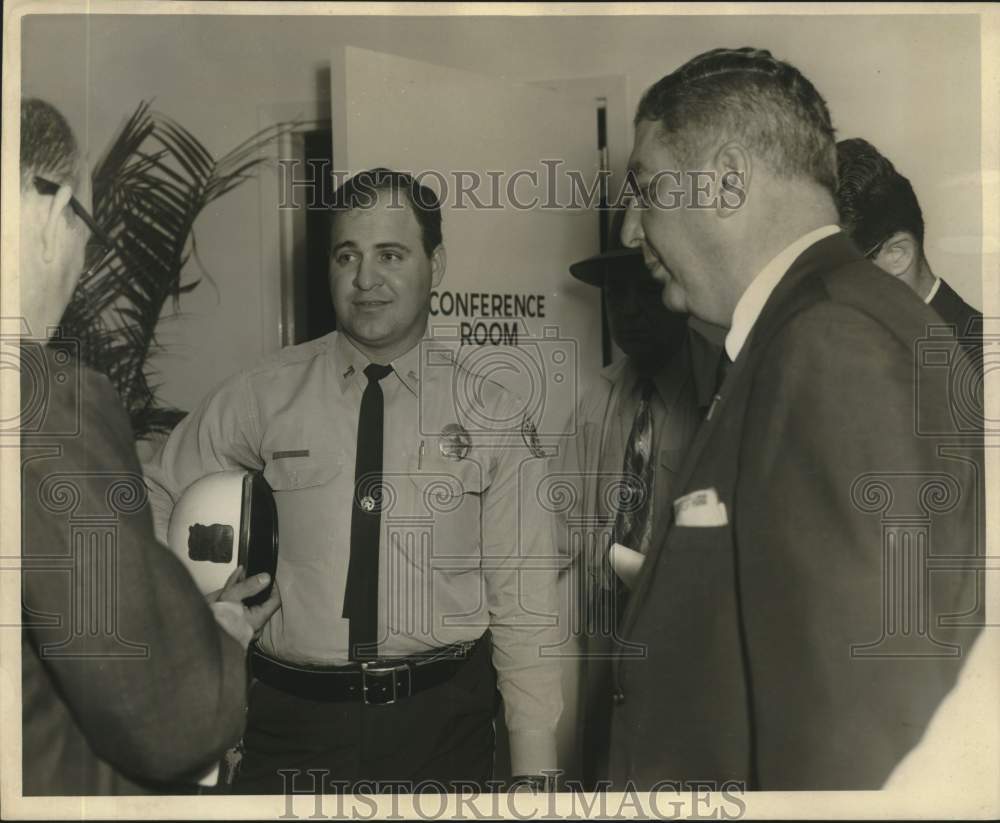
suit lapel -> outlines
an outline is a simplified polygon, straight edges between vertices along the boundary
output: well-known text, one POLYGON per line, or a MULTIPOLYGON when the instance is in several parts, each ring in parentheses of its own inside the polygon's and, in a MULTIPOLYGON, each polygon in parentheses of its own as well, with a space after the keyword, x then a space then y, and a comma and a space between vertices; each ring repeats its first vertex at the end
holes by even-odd
MULTIPOLYGON (((719 391, 719 397, 710 419, 703 420, 678 474, 674 487, 678 497, 687 492, 687 486, 705 448, 722 419, 729 395, 729 388, 734 386, 749 360, 748 347, 744 347, 736 361, 730 369, 719 391)), ((655 529, 647 556, 643 563, 633 596, 629 600, 623 620, 623 631, 630 629, 639 603, 643 600, 655 567, 666 545, 666 539, 674 520, 672 501, 668 501, 668 510, 663 516, 654 519, 655 529)))
MULTIPOLYGON (((769 297, 736 360, 729 369, 723 384, 719 389, 720 396, 710 418, 702 422, 677 477, 675 487, 678 497, 689 492, 688 485, 709 441, 727 414, 735 389, 752 369, 759 349, 783 324, 786 318, 812 299, 809 284, 814 283, 818 286, 817 276, 844 263, 858 260, 862 257, 845 234, 839 233, 817 241, 797 258, 769 297)), ((658 561, 666 547, 667 537, 673 524, 673 505, 665 515, 654 521, 657 525, 647 556, 623 617, 622 636, 630 630, 645 596, 658 561)))

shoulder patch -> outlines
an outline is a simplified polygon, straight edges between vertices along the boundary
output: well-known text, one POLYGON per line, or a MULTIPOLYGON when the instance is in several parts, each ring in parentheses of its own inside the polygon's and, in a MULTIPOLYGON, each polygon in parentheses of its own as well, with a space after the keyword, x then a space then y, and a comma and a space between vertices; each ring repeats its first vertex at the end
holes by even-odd
POLYGON ((525 416, 522 421, 521 430, 522 439, 525 445, 529 450, 533 457, 544 457, 545 453, 541 445, 535 425, 529 417, 525 416))

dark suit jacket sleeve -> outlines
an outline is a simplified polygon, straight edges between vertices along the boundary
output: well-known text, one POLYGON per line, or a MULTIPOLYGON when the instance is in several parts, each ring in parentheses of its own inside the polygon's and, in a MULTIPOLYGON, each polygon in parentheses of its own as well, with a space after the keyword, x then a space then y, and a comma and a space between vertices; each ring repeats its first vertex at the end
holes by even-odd
POLYGON ((173 780, 203 769, 240 738, 245 716, 245 658, 241 646, 217 626, 208 607, 180 562, 155 540, 129 424, 108 380, 85 371, 80 402, 58 405, 48 414, 62 432, 79 409, 83 425, 79 436, 52 438, 38 437, 22 442, 22 548, 27 568, 23 576, 23 601, 28 635, 87 740, 98 755, 131 778, 158 781, 173 780), (107 533, 90 519, 97 515, 114 518, 112 550, 116 567, 112 589, 89 563, 83 575, 43 569, 64 562, 74 550, 72 542, 107 533), (64 646, 74 626, 74 614, 89 614, 96 609, 96 622, 85 621, 83 634, 64 646), (106 614, 103 597, 113 612, 116 631, 108 633, 106 614), (58 457, 41 457, 55 445, 62 449, 58 457))
MULTIPOLYGON (((852 487, 865 473, 880 472, 894 495, 892 514, 922 511, 912 478, 949 474, 963 489, 952 510, 933 519, 931 552, 960 554, 972 550, 973 481, 965 463, 938 457, 936 440, 914 436, 913 350, 860 310, 826 301, 795 316, 768 344, 748 405, 735 506, 736 560, 749 681, 758 784, 775 789, 878 788, 901 757, 918 741, 935 707, 955 680, 960 662, 956 657, 910 656, 891 658, 857 656, 858 646, 875 643, 883 636, 883 610, 895 610, 883 594, 883 520, 876 486, 866 501, 852 500, 852 487), (741 492, 764 505, 740 505, 741 492), (766 488, 783 490, 781 495, 759 493, 766 488)), ((938 642, 956 641, 955 631, 937 626, 936 615, 965 611, 976 604, 974 574, 931 574, 933 598, 929 631, 938 642)), ((947 424, 946 396, 941 395, 923 409, 939 427, 947 424)))

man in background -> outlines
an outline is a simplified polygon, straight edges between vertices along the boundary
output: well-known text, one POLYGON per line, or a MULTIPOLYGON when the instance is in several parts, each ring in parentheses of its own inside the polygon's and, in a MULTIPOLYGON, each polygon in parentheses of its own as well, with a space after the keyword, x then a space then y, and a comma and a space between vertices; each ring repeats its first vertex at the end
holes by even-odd
POLYGON ((589 532, 572 559, 570 587, 577 600, 570 613, 578 616, 581 659, 570 664, 578 670, 578 711, 565 719, 568 755, 576 754, 577 763, 567 762, 567 778, 579 776, 590 787, 606 770, 610 727, 611 693, 610 660, 629 586, 612 571, 608 553, 613 541, 645 555, 655 532, 654 525, 669 513, 673 489, 673 480, 710 401, 721 343, 714 344, 688 325, 688 315, 667 310, 662 301, 662 284, 652 278, 638 249, 622 248, 620 237, 625 211, 618 211, 612 220, 607 252, 569 266, 574 278, 603 290, 610 336, 625 355, 601 371, 597 380, 578 401, 575 432, 561 445, 555 471, 575 481, 577 492, 574 508, 562 514, 558 528, 562 552, 570 553, 571 531, 583 527, 589 532))
MULTIPOLYGON (((725 341, 727 363, 715 400, 676 478, 674 508, 663 539, 652 544, 629 600, 621 636, 644 654, 615 657, 610 773, 616 784, 648 788, 660 782, 719 790, 727 784, 762 790, 877 789, 920 737, 937 705, 955 682, 965 650, 978 632, 976 552, 977 482, 967 461, 938 452, 938 442, 954 427, 948 401, 948 369, 916 358, 914 343, 938 318, 900 283, 866 260, 837 225, 835 133, 823 97, 796 68, 757 48, 717 49, 698 55, 651 86, 639 102, 631 164, 637 188, 622 231, 625 244, 640 249, 669 306, 729 329, 725 341), (929 544, 903 534, 897 517, 914 510, 927 520, 929 544), (954 570, 929 576, 921 544, 935 557, 946 557, 954 570), (931 503, 926 491, 939 486, 943 496, 931 503)), ((954 342, 942 341, 937 362, 949 364, 961 357, 954 342)))
POLYGON ((261 590, 265 584, 255 579, 228 586, 211 610, 178 559, 156 540, 129 423, 109 380, 81 365, 75 354, 75 342, 53 335, 84 266, 89 237, 99 252, 111 246, 90 216, 90 176, 68 123, 54 107, 38 99, 22 101, 20 136, 20 419, 22 535, 22 786, 24 795, 81 795, 187 791, 241 734, 245 709, 245 648, 260 623, 278 606, 277 596, 252 614, 238 601, 261 590))
POLYGON ((864 139, 852 138, 837 142, 838 182, 836 198, 842 224, 860 250, 880 268, 906 284, 947 323, 954 326, 961 343, 977 364, 981 365, 982 315, 962 299, 947 282, 934 273, 924 251, 924 222, 921 208, 910 181, 897 170, 890 160, 864 139))

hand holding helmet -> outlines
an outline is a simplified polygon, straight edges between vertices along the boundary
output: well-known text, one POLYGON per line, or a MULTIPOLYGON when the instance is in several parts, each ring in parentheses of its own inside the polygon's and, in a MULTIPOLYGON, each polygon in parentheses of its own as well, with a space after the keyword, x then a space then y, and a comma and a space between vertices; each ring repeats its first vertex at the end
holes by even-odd
POLYGON ((277 517, 272 491, 260 472, 236 468, 208 475, 190 485, 174 507, 168 530, 168 544, 190 572, 199 588, 206 597, 219 624, 246 648, 281 605, 275 576, 278 544, 277 517))
MULTIPOLYGON (((238 566, 227 579, 223 588, 216 590, 205 595, 206 599, 211 604, 231 603, 242 608, 242 616, 251 629, 253 640, 258 637, 262 628, 281 605, 280 593, 276 580, 266 600, 253 606, 246 605, 245 601, 268 588, 272 577, 266 573, 260 573, 247 579, 244 567, 238 566)), ((225 618, 220 619, 220 611, 213 608, 217 618, 227 630, 233 633, 225 618)))

